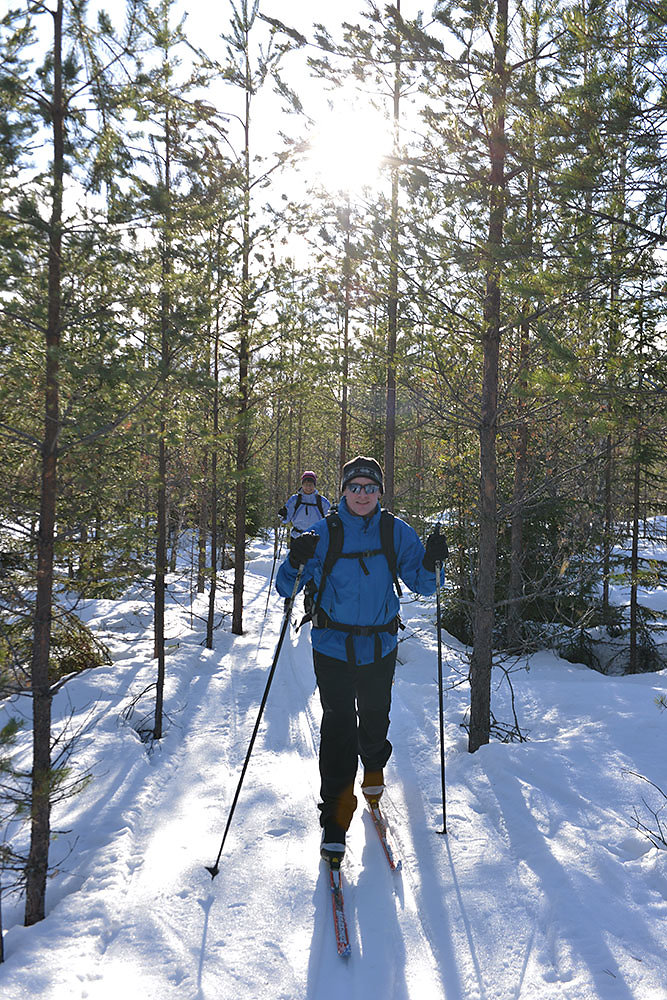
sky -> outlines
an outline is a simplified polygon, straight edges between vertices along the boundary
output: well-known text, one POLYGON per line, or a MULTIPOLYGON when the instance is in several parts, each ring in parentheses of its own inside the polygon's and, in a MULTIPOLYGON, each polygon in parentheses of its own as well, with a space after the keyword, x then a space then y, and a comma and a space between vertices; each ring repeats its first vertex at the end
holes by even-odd
MULTIPOLYGON (((272 141, 275 149, 277 125, 287 133, 293 130, 312 139, 312 151, 307 164, 308 175, 325 188, 359 193, 364 185, 376 183, 383 156, 391 152, 392 138, 387 122, 371 108, 368 100, 360 99, 354 86, 336 91, 313 78, 305 63, 306 54, 318 54, 309 47, 303 51, 293 53, 283 65, 286 77, 302 98, 306 112, 315 122, 314 126, 286 118, 279 120, 279 104, 271 98, 261 97, 258 101, 257 119, 260 133, 255 139, 260 143, 272 141)), ((295 28, 311 40, 313 23, 324 23, 334 38, 341 37, 343 21, 364 23, 360 13, 369 7, 363 0, 342 0, 333 4, 319 0, 265 0, 259 10, 295 28)), ((223 2, 212 9, 210 4, 198 0, 187 7, 186 27, 209 53, 215 50, 215 38, 223 31, 228 5, 223 2)), ((415 17, 425 6, 412 0, 402 0, 401 13, 405 18, 415 17)), ((220 97, 216 103, 225 104, 225 98, 220 97)))
MULTIPOLYGON (((392 151, 392 134, 386 118, 371 107, 368 100, 359 96, 355 86, 335 89, 314 78, 306 64, 307 54, 318 54, 316 49, 308 47, 288 55, 281 65, 281 71, 302 99, 307 117, 283 114, 284 100, 274 97, 271 86, 265 86, 253 101, 254 124, 252 140, 255 151, 265 158, 265 164, 284 147, 280 132, 299 140, 308 138, 312 148, 307 161, 300 164, 299 180, 295 186, 285 174, 280 181, 281 188, 274 195, 277 204, 284 189, 290 194, 303 193, 304 180, 335 193, 343 191, 358 195, 365 184, 377 185, 384 156, 392 151)), ((313 23, 324 23, 334 38, 340 38, 342 21, 363 22, 361 13, 369 7, 363 0, 339 0, 334 4, 320 0, 263 0, 259 11, 279 19, 311 38, 313 23)), ((185 31, 189 40, 212 56, 224 57, 224 45, 220 37, 226 28, 231 5, 230 0, 212 4, 206 0, 192 0, 188 4, 179 0, 175 11, 186 16, 185 31)), ((233 116, 242 114, 241 92, 214 81, 203 95, 223 114, 229 113, 229 139, 238 156, 242 147, 240 126, 233 116)), ((125 18, 125 0, 90 0, 88 14, 92 22, 99 7, 107 10, 120 34, 125 18)), ((413 18, 425 6, 412 0, 402 0, 402 14, 413 18)), ((35 21, 50 43, 51 20, 42 16, 35 21)), ((180 57, 187 62, 187 54, 182 50, 180 57)))

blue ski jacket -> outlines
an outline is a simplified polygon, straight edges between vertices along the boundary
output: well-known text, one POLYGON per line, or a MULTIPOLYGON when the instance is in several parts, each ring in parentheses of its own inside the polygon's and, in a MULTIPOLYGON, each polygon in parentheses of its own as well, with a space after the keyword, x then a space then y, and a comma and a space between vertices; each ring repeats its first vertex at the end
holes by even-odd
MULTIPOLYGON (((331 620, 337 623, 363 627, 390 624, 398 614, 400 606, 387 560, 381 550, 374 555, 366 554, 381 549, 379 503, 372 514, 363 517, 351 514, 343 497, 337 510, 344 526, 343 552, 365 553, 362 560, 351 558, 338 558, 326 580, 320 606, 331 620)), ((398 576, 411 591, 424 595, 434 594, 436 587, 435 573, 427 571, 423 565, 425 549, 415 530, 401 519, 394 517, 394 540, 398 576)), ((349 661, 349 633, 329 628, 311 628, 312 647, 319 652, 340 660, 349 661)), ((319 591, 325 557, 329 546, 329 532, 326 520, 321 519, 310 528, 320 536, 314 556, 305 565, 300 582, 299 590, 311 579, 319 591)), ((376 635, 353 635, 354 658, 357 665, 369 664, 375 660, 376 635)), ((280 566, 276 578, 276 589, 283 598, 292 594, 297 573, 287 557, 280 566)), ((396 633, 380 632, 381 656, 387 655, 397 644, 396 633)))
POLYGON ((317 521, 326 515, 331 506, 330 501, 316 490, 311 495, 305 494, 300 490, 287 500, 285 506, 287 513, 280 523, 285 524, 292 523, 292 534, 299 534, 311 530, 317 521), (318 497, 322 508, 321 514, 318 504, 318 497))

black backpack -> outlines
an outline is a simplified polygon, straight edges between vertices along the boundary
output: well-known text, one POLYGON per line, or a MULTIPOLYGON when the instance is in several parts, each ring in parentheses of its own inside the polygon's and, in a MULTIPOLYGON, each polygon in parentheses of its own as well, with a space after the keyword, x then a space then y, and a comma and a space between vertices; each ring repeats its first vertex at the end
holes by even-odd
POLYGON ((384 554, 388 564, 397 595, 400 599, 402 593, 397 573, 397 565, 394 541, 394 514, 388 510, 382 509, 380 519, 380 531, 381 549, 343 553, 344 527, 341 519, 336 509, 332 508, 325 518, 329 532, 329 543, 324 562, 322 576, 313 609, 313 617, 319 610, 326 580, 335 564, 339 558, 358 559, 364 573, 369 576, 369 572, 364 562, 364 558, 379 554, 384 554))
MULTIPOLYGON (((300 505, 309 506, 311 505, 306 505, 303 499, 303 495, 300 493, 296 493, 297 499, 292 517, 294 517, 300 505)), ((315 496, 315 501, 319 511, 321 517, 325 517, 321 496, 318 492, 315 496)))

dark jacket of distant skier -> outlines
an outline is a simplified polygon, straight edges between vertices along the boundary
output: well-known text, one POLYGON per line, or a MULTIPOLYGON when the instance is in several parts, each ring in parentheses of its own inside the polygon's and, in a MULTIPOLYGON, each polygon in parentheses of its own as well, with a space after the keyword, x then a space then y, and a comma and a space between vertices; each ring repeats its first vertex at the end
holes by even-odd
MULTIPOLYGON (((364 553, 363 558, 338 558, 326 579, 320 606, 327 616, 336 623, 365 627, 386 625, 398 616, 400 606, 387 560, 381 550, 380 527, 381 510, 379 502, 369 516, 360 517, 349 512, 344 496, 337 507, 344 527, 343 553, 364 553)), ((400 518, 394 517, 394 543, 398 576, 411 591, 424 595, 434 594, 436 585, 434 572, 423 568, 424 547, 414 529, 400 518)), ((397 632, 384 631, 377 634, 353 635, 354 660, 359 666, 376 661, 376 635, 381 643, 380 656, 384 656, 397 645, 397 632)), ((324 627, 312 629, 311 638, 313 647, 316 651, 343 661, 349 660, 349 633, 324 627)), ((320 519, 309 528, 320 536, 314 556, 304 567, 299 589, 311 579, 318 591, 329 544, 329 535, 326 519, 320 519)), ((291 596, 297 571, 286 558, 277 572, 276 587, 281 597, 291 596)))

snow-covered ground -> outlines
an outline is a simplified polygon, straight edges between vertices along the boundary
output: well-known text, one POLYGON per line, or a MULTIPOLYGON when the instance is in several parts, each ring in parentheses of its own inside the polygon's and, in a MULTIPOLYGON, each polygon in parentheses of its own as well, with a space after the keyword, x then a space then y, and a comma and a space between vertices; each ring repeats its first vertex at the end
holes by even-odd
MULTIPOLYGON (((150 756, 123 710, 155 679, 150 596, 137 590, 124 600, 89 604, 85 615, 109 646, 114 663, 71 680, 55 698, 55 717, 88 723, 75 757, 94 777, 83 793, 55 809, 52 863, 61 862, 48 887, 48 918, 32 928, 22 927, 22 901, 4 900, 5 964, 0 967, 1 1000, 339 1000, 343 997, 414 1000, 664 1000, 667 995, 667 849, 659 850, 635 829, 635 814, 650 826, 664 799, 634 771, 667 791, 667 715, 656 701, 667 693, 667 673, 609 678, 541 652, 512 673, 517 715, 529 742, 489 745, 470 756, 462 724, 468 703, 465 652, 447 636, 443 653, 446 679, 447 835, 443 836, 438 732, 437 657, 433 601, 406 601, 391 727, 394 754, 387 770, 389 809, 404 865, 400 874, 390 873, 368 816, 358 810, 351 827, 344 871, 352 955, 347 960, 336 955, 328 884, 319 857, 317 742, 319 719, 307 628, 289 632, 216 880, 204 868, 214 862, 280 631, 283 601, 273 593, 265 620, 271 546, 254 543, 246 577, 246 635, 234 637, 225 618, 210 652, 202 646, 206 597, 197 599, 191 612, 187 575, 170 585, 165 736, 150 756)), ((500 679, 494 689, 494 716, 512 722, 508 683, 500 679)), ((1 709, 28 718, 27 699, 1 709)), ((24 764, 29 761, 27 732, 17 753, 24 764)), ((652 593, 653 606, 665 608, 667 595, 652 593)), ((230 589, 221 592, 220 609, 230 607, 230 589)))

